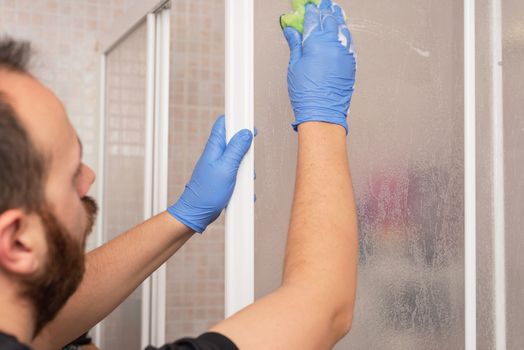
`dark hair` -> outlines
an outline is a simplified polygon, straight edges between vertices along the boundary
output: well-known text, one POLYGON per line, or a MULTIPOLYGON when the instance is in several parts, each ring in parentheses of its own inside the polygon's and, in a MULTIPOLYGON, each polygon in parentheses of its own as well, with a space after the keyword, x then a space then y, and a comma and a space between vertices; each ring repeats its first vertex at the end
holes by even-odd
MULTIPOLYGON (((11 208, 20 208, 31 212, 39 209, 44 200, 43 192, 45 163, 44 158, 36 149, 28 133, 20 121, 5 92, 0 91, 0 214, 11 208)), ((30 55, 30 47, 29 43, 8 38, 2 38, 0 42, 0 69, 27 73, 26 68, 30 55)))
POLYGON ((2 68, 14 71, 24 72, 27 73, 27 68, 31 55, 31 47, 29 42, 16 40, 9 37, 0 38, 0 69, 2 68))
POLYGON ((44 169, 44 159, 35 148, 27 132, 18 120, 14 111, 11 107, 4 99, 0 92, 0 214, 9 209, 17 208, 21 208, 30 212, 38 210, 44 199, 43 189, 44 169))

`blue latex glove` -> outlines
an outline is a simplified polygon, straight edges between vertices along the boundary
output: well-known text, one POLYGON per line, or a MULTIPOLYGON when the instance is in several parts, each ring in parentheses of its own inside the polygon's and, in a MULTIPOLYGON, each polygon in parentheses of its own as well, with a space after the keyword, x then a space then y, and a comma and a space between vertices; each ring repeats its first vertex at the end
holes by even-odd
POLYGON ((284 35, 289 45, 291 53, 288 71, 288 92, 295 116, 295 121, 292 125, 296 132, 299 124, 309 121, 318 121, 338 124, 344 127, 348 132, 347 116, 355 82, 356 66, 356 58, 353 50, 351 36, 345 21, 345 14, 338 4, 332 4, 330 0, 322 0, 319 6, 307 3, 304 21, 304 32, 303 37, 298 31, 291 27, 283 28, 284 35))
POLYGON ((244 129, 235 134, 226 146, 225 117, 221 116, 216 120, 203 153, 196 165, 191 178, 184 191, 176 203, 168 208, 168 212, 178 220, 196 232, 202 233, 208 225, 217 219, 222 211, 227 205, 232 195, 236 181, 237 172, 243 157, 249 149, 253 138, 251 131, 244 129))

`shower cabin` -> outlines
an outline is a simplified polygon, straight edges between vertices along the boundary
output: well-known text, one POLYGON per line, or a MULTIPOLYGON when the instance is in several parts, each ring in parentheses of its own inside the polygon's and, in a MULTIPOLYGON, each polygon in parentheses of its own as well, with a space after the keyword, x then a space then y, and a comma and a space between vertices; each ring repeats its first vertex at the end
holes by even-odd
MULTIPOLYGON (((386 1, 340 0, 340 4, 346 11, 358 57, 357 83, 349 116, 349 154, 359 216, 359 272, 356 306, 352 329, 335 349, 524 349, 522 291, 524 287, 520 256, 524 244, 519 235, 524 207, 524 186, 519 175, 523 173, 524 121, 521 117, 524 68, 524 2, 517 0, 468 0, 386 1)), ((276 20, 291 9, 291 1, 271 0, 143 0, 130 9, 103 41, 100 99, 101 130, 98 198, 102 202, 96 241, 101 244, 162 210, 179 197, 203 148, 215 117, 225 112, 229 137, 239 128, 256 126, 259 133, 241 168, 234 196, 225 214, 202 235, 196 235, 94 330, 95 341, 104 349, 142 349, 148 344, 160 345, 181 337, 199 335, 217 322, 279 286, 294 183, 297 138, 290 126, 293 117, 287 95, 286 75, 289 50, 276 20), (258 178, 253 182, 254 162, 258 178)))

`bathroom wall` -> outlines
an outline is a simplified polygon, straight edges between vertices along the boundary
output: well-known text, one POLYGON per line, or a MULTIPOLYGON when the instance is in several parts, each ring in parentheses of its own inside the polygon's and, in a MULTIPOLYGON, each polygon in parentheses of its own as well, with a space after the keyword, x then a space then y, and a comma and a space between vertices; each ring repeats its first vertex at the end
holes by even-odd
MULTIPOLYGON (((360 238, 359 243, 360 262, 356 308, 352 330, 336 349, 460 349, 464 347, 463 247, 463 15, 462 2, 446 0, 378 2, 354 0, 340 2, 348 16, 358 55, 357 83, 349 117, 349 154, 358 208, 360 238)), ((255 122, 259 130, 255 150, 257 172, 255 218, 255 297, 260 297, 279 286, 293 189, 297 138, 289 125, 293 118, 287 95, 286 74, 289 51, 278 24, 278 17, 290 9, 290 2, 274 0, 255 1, 255 122)))

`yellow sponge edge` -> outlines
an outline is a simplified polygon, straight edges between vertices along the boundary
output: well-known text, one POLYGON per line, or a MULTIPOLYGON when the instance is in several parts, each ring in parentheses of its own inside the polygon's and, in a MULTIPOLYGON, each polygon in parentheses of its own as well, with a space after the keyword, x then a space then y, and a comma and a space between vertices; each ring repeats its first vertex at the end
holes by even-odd
POLYGON ((305 12, 305 7, 309 2, 318 6, 321 0, 293 0, 292 2, 293 10, 295 10, 291 13, 285 14, 280 17, 280 24, 282 28, 290 27, 294 28, 301 33, 303 33, 304 18, 305 12))

